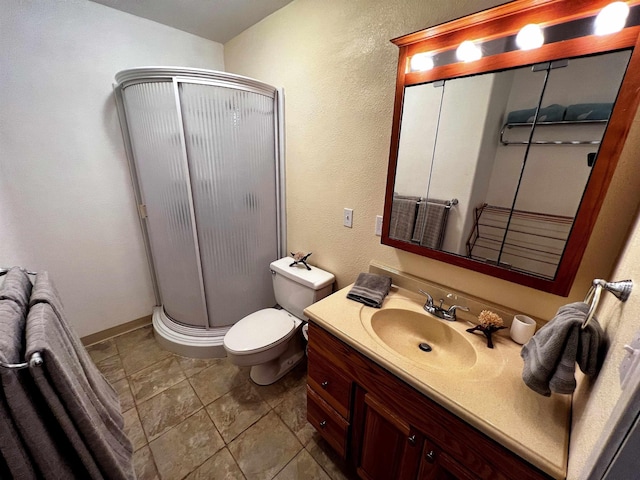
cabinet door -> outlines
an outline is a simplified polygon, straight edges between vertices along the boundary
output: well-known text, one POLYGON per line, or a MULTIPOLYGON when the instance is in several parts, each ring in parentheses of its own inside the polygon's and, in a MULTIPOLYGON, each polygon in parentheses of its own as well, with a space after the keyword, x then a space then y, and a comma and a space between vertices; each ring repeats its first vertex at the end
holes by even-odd
POLYGON ((407 423, 368 393, 364 397, 364 429, 361 452, 357 467, 358 476, 366 480, 387 480, 391 479, 404 480, 415 479, 417 474, 420 459, 422 436, 407 423))
POLYGON ((418 480, 478 480, 479 478, 471 473, 429 440, 425 438, 423 446, 419 469, 418 480))

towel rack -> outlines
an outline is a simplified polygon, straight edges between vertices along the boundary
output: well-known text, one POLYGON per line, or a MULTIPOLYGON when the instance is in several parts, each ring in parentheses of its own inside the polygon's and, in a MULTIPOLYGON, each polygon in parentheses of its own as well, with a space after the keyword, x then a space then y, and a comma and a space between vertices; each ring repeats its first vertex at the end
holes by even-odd
POLYGON ((27 362, 14 364, 6 363, 0 361, 0 367, 10 369, 17 370, 24 369, 30 367, 38 367, 42 365, 44 361, 39 352, 34 352, 31 357, 27 362))
POLYGON ((593 317, 598 305, 600 298, 603 289, 608 291, 614 295, 620 300, 624 302, 628 299, 633 288, 633 284, 632 280, 626 280, 614 282, 607 282, 601 279, 594 279, 592 284, 585 298, 584 303, 590 304, 589 310, 586 318, 581 327, 583 330, 587 326, 593 317))
MULTIPOLYGON (((35 351, 27 362, 13 364, 0 361, 0 367, 2 368, 18 370, 23 369, 30 367, 41 366, 44 361, 40 353, 35 351)), ((28 275, 37 275, 37 272, 28 270, 28 269, 21 267, 16 267, 21 271, 28 275)), ((0 267, 0 276, 7 274, 11 268, 9 267, 0 267)))
MULTIPOLYGON (((21 267, 17 267, 18 269, 28 275, 35 275, 38 273, 21 267)), ((0 276, 2 276, 8 273, 11 268, 9 267, 0 267, 0 276)))

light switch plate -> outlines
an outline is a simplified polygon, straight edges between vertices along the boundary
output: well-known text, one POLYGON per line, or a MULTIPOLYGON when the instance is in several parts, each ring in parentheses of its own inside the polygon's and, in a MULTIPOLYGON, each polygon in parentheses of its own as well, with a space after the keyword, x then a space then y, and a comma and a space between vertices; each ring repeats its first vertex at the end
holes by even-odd
POLYGON ((629 344, 623 346, 627 353, 620 363, 619 370, 621 388, 624 389, 630 379, 639 374, 638 370, 640 367, 640 332, 639 330, 629 344))
POLYGON ((343 217, 343 224, 345 227, 352 228, 353 220, 353 209, 348 208, 344 208, 343 217))
POLYGON ((382 230, 382 217, 381 215, 377 215, 376 217, 375 228, 375 235, 380 236, 381 236, 382 230))

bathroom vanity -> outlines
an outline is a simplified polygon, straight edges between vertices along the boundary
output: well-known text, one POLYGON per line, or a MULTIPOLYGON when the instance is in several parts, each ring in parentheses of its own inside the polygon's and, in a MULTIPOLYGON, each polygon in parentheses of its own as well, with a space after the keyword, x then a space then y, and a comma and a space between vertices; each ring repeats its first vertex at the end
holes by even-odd
POLYGON ((526 388, 521 378, 522 364, 520 349, 505 333, 495 337, 495 349, 487 349, 485 336, 466 333, 467 321, 445 322, 422 311, 423 297, 395 286, 379 310, 346 299, 348 287, 307 308, 305 312, 310 319, 308 358, 308 420, 339 455, 364 479, 517 479, 566 478, 570 406, 570 396, 543 397, 526 388), (422 339, 416 319, 425 321, 424 333, 433 348, 430 352, 420 351, 417 346, 422 339))

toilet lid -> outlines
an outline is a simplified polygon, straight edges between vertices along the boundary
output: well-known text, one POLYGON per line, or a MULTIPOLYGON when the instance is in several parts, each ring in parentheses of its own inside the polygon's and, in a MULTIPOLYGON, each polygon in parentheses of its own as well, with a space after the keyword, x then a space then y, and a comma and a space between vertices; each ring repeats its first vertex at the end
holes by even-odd
POLYGON ((245 317, 232 326, 225 336, 224 341, 225 348, 232 353, 239 354, 245 354, 258 352, 267 348, 288 338, 295 328, 294 317, 285 310, 280 310, 272 308, 268 308, 253 313, 245 317))

